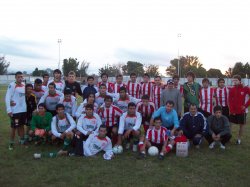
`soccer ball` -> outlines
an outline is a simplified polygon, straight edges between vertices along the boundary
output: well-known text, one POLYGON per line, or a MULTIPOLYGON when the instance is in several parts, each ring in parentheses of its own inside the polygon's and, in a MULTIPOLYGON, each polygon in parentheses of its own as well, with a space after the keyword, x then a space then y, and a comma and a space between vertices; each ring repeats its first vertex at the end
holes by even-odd
POLYGON ((148 154, 151 156, 155 156, 159 154, 159 151, 157 147, 153 146, 151 146, 148 150, 148 154))
POLYGON ((113 149, 112 149, 114 154, 121 154, 123 151, 123 147, 120 145, 116 145, 118 146, 114 146, 113 149))

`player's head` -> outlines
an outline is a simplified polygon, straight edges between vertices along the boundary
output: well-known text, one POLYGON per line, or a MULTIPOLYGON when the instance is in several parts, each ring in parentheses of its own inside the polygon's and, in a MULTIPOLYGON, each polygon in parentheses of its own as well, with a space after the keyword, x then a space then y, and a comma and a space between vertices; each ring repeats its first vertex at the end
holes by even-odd
POLYGON ((64 97, 66 101, 67 99, 67 101, 71 99, 71 95, 72 93, 71 89, 67 87, 66 89, 65 87, 64 93, 64 97))
POLYGON ((43 81, 45 82, 48 82, 49 78, 49 74, 48 73, 44 73, 42 77, 43 77, 43 81))
POLYGON ((105 94, 107 90, 107 88, 105 84, 101 84, 99 87, 99 91, 101 94, 105 94))
POLYGON ((128 114, 131 115, 135 115, 136 111, 136 107, 135 103, 131 102, 128 104, 128 114))
POLYGON ((55 79, 61 79, 62 72, 58 69, 56 69, 53 71, 53 75, 55 79))
POLYGON ((192 116, 195 116, 197 112, 197 105, 193 103, 189 105, 189 111, 192 116))
POLYGON ((99 129, 98 133, 99 131, 98 135, 99 137, 104 138, 105 138, 107 133, 107 129, 106 125, 101 125, 99 128, 99 129))
POLYGON ((119 91, 120 97, 125 98, 126 96, 126 91, 127 91, 125 87, 122 86, 122 88, 121 86, 119 91))
POLYGON ((191 71, 189 71, 188 73, 187 71, 186 77, 188 81, 189 82, 193 82, 195 78, 195 74, 191 71))
POLYGON ((15 76, 16 82, 20 84, 23 80, 23 73, 21 71, 17 71, 15 74, 15 76))
POLYGON ((234 75, 232 81, 233 85, 237 85, 236 86, 240 84, 241 84, 241 76, 239 75, 234 75))
POLYGON ((106 83, 108 80, 108 74, 106 73, 102 73, 101 76, 102 82, 106 83))
POLYGON ((75 81, 76 77, 76 75, 74 71, 70 71, 68 74, 67 80, 72 83, 73 82, 75 81))
POLYGON ((131 73, 130 76, 130 78, 133 83, 136 82, 137 76, 135 73, 131 73))
POLYGON ((174 102, 172 100, 168 100, 167 102, 166 100, 166 106, 165 104, 166 110, 167 112, 171 112, 174 106, 174 102))
POLYGON ((143 95, 141 99, 142 102, 144 106, 147 106, 149 102, 149 98, 150 100, 149 95, 143 95))
POLYGON ((159 85, 157 86, 161 85, 161 77, 160 76, 156 76, 155 75, 154 80, 155 85, 159 85))
POLYGON ((160 128, 162 124, 162 122, 161 117, 157 117, 155 118, 154 119, 154 125, 156 129, 160 129, 160 128))
POLYGON ((116 75, 116 83, 121 84, 122 84, 123 80, 123 76, 120 74, 118 75, 116 75))
POLYGON ((209 79, 207 78, 203 78, 202 80, 202 84, 204 88, 207 88, 209 85, 209 79))
POLYGON ((112 104, 113 100, 114 99, 110 96, 109 95, 105 96, 104 101, 105 103, 105 107, 109 108, 112 104))
POLYGON ((26 94, 31 94, 33 90, 33 85, 31 84, 26 84, 25 86, 25 90, 26 94))
POLYGON ((55 83, 51 82, 52 83, 49 83, 48 87, 50 95, 51 94, 55 94, 56 90, 55 91, 56 87, 55 83))
POLYGON ((218 87, 223 88, 225 86, 225 82, 224 78, 219 78, 217 81, 217 83, 218 87))
POLYGON ((167 88, 169 89, 173 89, 174 87, 174 83, 173 79, 169 79, 167 82, 167 88))
POLYGON ((90 117, 93 116, 94 108, 93 104, 87 104, 85 107, 86 116, 90 117))
POLYGON ((88 85, 94 85, 94 77, 93 76, 89 76, 88 75, 87 80, 88 85))
POLYGON ((147 83, 148 82, 150 81, 150 77, 149 74, 145 73, 143 77, 143 82, 147 83))
POLYGON ((87 102, 90 103, 94 103, 95 99, 95 94, 94 93, 90 93, 87 98, 87 102))
POLYGON ((40 115, 45 113, 46 111, 46 105, 44 103, 40 103, 38 106, 38 112, 40 115))
POLYGON ((59 116, 62 116, 64 114, 65 106, 64 105, 60 103, 61 104, 57 104, 56 107, 56 111, 59 116))
POLYGON ((38 78, 36 80, 35 78, 34 85, 34 90, 41 90, 42 88, 42 80, 38 78))
POLYGON ((179 75, 175 74, 174 74, 172 78, 174 82, 175 85, 178 85, 179 81, 180 77, 179 79, 179 75))
POLYGON ((214 107, 213 112, 214 110, 214 116, 215 114, 216 118, 220 118, 222 115, 222 107, 218 105, 214 107))

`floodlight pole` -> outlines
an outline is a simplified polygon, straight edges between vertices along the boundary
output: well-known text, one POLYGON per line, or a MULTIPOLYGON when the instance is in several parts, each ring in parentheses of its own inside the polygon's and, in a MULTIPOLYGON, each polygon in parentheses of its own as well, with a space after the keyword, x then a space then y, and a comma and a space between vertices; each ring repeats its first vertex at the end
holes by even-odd
POLYGON ((59 39, 58 40, 59 54, 58 68, 60 70, 61 54, 61 50, 60 49, 62 41, 63 40, 59 39))
POLYGON ((178 65, 177 70, 178 68, 177 72, 178 70, 178 76, 180 76, 180 62, 179 49, 179 42, 180 44, 179 39, 181 38, 181 34, 179 33, 177 34, 178 46, 178 65))

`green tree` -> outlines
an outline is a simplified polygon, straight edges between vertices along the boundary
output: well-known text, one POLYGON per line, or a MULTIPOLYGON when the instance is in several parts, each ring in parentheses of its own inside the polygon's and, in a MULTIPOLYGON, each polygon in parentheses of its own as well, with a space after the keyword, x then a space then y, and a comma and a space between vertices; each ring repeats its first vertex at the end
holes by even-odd
POLYGON ((245 72, 244 64, 242 62, 239 62, 235 63, 235 64, 232 70, 232 74, 235 75, 237 75, 235 74, 242 76, 240 77, 245 78, 246 73, 245 72))
POLYGON ((89 65, 90 63, 86 61, 82 61, 80 65, 80 67, 77 72, 77 76, 84 77, 88 76, 87 71, 89 67, 89 65))
POLYGON ((2 75, 7 74, 7 70, 10 64, 10 62, 7 62, 4 56, 2 57, 0 57, 0 75, 2 75))
POLYGON ((131 73, 135 73, 139 76, 142 76, 144 73, 143 63, 142 65, 140 62, 131 61, 128 61, 126 65, 122 66, 122 70, 124 75, 130 75, 131 73))
POLYGON ((145 73, 149 74, 150 78, 151 77, 159 76, 160 75, 159 70, 159 66, 157 65, 152 65, 152 64, 148 66, 147 65, 145 73))
POLYGON ((98 72, 99 70, 99 75, 101 75, 102 73, 106 73, 109 75, 107 76, 113 77, 119 74, 121 74, 121 72, 118 66, 114 65, 110 66, 111 65, 105 65, 105 66, 99 69, 98 72))
POLYGON ((211 68, 207 71, 207 77, 210 78, 219 78, 224 77, 224 76, 221 71, 222 70, 211 68))
POLYGON ((69 59, 65 59, 63 60, 63 64, 62 68, 64 76, 67 76, 69 72, 70 71, 74 71, 76 73, 78 71, 79 61, 78 63, 77 58, 72 58, 70 57, 69 59))
POLYGON ((44 70, 40 70, 36 67, 34 71, 32 72, 32 76, 41 76, 46 73, 48 73, 44 70))
POLYGON ((231 78, 232 76, 232 68, 230 66, 226 72, 225 71, 225 75, 227 78, 231 78))

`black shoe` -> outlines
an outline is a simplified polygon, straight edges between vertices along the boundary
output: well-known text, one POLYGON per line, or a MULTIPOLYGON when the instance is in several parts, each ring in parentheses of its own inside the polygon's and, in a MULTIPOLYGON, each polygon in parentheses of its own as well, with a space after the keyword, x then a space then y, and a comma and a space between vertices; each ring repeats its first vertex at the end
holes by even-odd
POLYGON ((164 155, 161 155, 161 153, 158 157, 159 160, 163 160, 164 159, 164 155))
POLYGON ((146 154, 144 153, 142 153, 140 152, 137 158, 140 159, 145 159, 146 158, 146 154))

